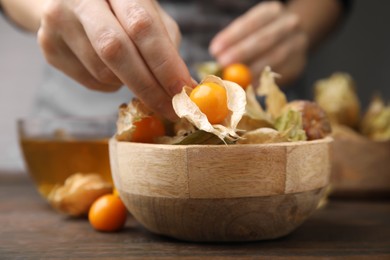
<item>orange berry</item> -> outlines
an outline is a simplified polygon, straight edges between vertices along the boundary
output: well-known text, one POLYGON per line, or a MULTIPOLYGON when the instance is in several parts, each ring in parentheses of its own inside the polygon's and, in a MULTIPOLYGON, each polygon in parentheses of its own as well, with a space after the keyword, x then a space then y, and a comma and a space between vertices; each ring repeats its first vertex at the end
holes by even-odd
POLYGON ((199 108, 207 117, 209 122, 212 124, 217 124, 221 123, 225 119, 229 112, 227 105, 227 94, 225 88, 215 83, 209 82, 198 85, 193 89, 190 95, 190 98, 199 108))
POLYGON ((99 231, 111 232, 119 230, 123 227, 126 221, 127 215, 127 210, 125 206, 119 197, 113 194, 106 194, 97 199, 92 205, 89 211, 88 217, 89 221, 93 228, 99 231))
POLYGON ((139 120, 134 122, 135 129, 133 133, 132 134, 131 141, 133 142, 148 143, 154 143, 155 138, 160 137, 165 135, 165 128, 163 124, 159 118, 153 115, 151 116, 145 117, 139 120))
POLYGON ((249 68, 245 65, 240 63, 235 63, 237 64, 232 64, 224 68, 222 72, 222 78, 225 80, 231 81, 236 83, 240 85, 242 88, 246 89, 249 84, 251 84, 252 78, 251 72, 249 68))

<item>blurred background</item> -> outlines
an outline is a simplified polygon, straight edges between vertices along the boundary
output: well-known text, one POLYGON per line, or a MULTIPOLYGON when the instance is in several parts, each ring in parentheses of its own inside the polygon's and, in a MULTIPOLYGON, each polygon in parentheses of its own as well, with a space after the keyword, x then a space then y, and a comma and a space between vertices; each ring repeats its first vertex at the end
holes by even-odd
MULTIPOLYGON (((388 13, 390 9, 390 1, 381 0, 373 1, 356 0, 349 16, 340 30, 325 43, 310 60, 305 73, 299 83, 304 85, 306 98, 312 98, 312 85, 316 80, 330 76, 333 72, 340 71, 349 73, 356 80, 358 94, 365 109, 372 95, 376 92, 380 92, 385 100, 390 101, 390 32, 388 28, 390 17, 388 13)), ((18 118, 28 116, 35 93, 42 79, 44 60, 37 45, 35 35, 29 35, 15 28, 0 15, 0 75, 1 79, 0 88, 0 169, 12 172, 23 172, 24 167, 18 147, 16 122, 18 118)))

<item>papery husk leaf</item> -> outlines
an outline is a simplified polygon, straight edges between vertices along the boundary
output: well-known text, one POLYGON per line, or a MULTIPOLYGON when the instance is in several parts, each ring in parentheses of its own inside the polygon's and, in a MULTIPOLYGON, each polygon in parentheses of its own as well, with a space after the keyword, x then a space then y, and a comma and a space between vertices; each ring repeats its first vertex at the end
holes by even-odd
POLYGON ((296 100, 291 102, 290 102, 285 106, 284 111, 292 110, 300 112, 302 116, 302 122, 304 131, 305 130, 308 140, 312 140, 321 139, 331 134, 332 128, 329 120, 325 112, 319 105, 314 102, 309 101, 305 100, 296 100))
POLYGON ((195 132, 196 130, 195 126, 189 121, 185 118, 180 118, 179 121, 175 122, 174 127, 174 132, 175 136, 186 136, 190 134, 195 132))
POLYGON ((315 100, 317 104, 325 110, 332 124, 337 124, 346 125, 353 128, 357 127, 360 120, 360 103, 356 91, 355 84, 351 76, 346 73, 335 73, 328 78, 319 80, 315 83, 315 100))
POLYGON ((280 116, 282 112, 283 108, 287 103, 287 99, 284 93, 280 89, 275 82, 275 78, 280 76, 273 72, 268 65, 263 71, 260 78, 260 85, 257 89, 257 95, 262 96, 266 96, 266 110, 272 117, 274 119, 280 116))
POLYGON ((155 143, 158 144, 170 144, 170 145, 179 143, 187 137, 188 136, 161 136, 163 137, 158 137, 155 139, 155 143))
POLYGON ((300 112, 292 110, 289 110, 285 112, 276 120, 275 125, 276 129, 289 139, 289 141, 303 141, 307 140, 307 137, 305 132, 303 128, 302 120, 302 116, 300 112))
POLYGON ((219 64, 214 61, 209 61, 201 63, 195 65, 195 67, 198 79, 201 81, 209 75, 214 75, 218 77, 221 77, 222 75, 222 68, 219 64))
POLYGON ((245 92, 238 84, 231 82, 222 80, 215 76, 207 76, 200 84, 212 82, 224 87, 226 89, 227 97, 227 104, 229 111, 228 115, 221 124, 212 125, 208 120, 206 115, 202 113, 196 104, 192 102, 189 96, 192 90, 190 87, 184 87, 181 93, 174 96, 172 102, 174 109, 179 118, 185 118, 194 125, 197 129, 212 133, 217 136, 222 140, 226 140, 233 141, 239 137, 236 132, 237 125, 241 119, 245 111, 246 101, 245 92))
POLYGON ((390 105, 385 106, 384 102, 379 96, 375 96, 371 102, 367 111, 364 116, 362 120, 360 129, 362 133, 369 138, 376 141, 385 141, 390 140, 390 105))
POLYGON ((256 119, 253 118, 247 115, 244 115, 239 123, 237 127, 240 131, 249 131, 265 127, 270 128, 274 128, 274 124, 270 123, 268 120, 256 119))
POLYGON ((221 144, 232 144, 232 142, 228 140, 222 140, 217 136, 211 133, 200 130, 197 130, 197 131, 185 137, 180 141, 173 144, 180 145, 184 145, 203 144, 216 144, 214 145, 221 144))
POLYGON ((263 127, 269 127, 273 128, 273 124, 272 119, 263 109, 257 100, 252 85, 249 85, 246 89, 246 95, 247 105, 246 103, 245 113, 239 123, 237 127, 238 129, 248 131, 263 127))
POLYGON ((119 141, 131 141, 132 134, 136 128, 133 123, 153 114, 144 104, 137 99, 133 99, 129 104, 122 104, 119 108, 117 124, 117 132, 115 138, 119 141))
POLYGON ((268 128, 264 127, 265 128, 261 128, 254 130, 246 132, 242 137, 242 138, 237 141, 237 144, 257 144, 272 143, 287 142, 288 138, 280 132, 272 128, 268 128))
POLYGON ((101 196, 112 192, 112 185, 106 181, 98 174, 92 173, 88 174, 76 173, 66 178, 64 185, 58 185, 48 194, 48 201, 53 208, 64 214, 72 216, 83 216, 87 215, 90 207, 95 200, 101 196))

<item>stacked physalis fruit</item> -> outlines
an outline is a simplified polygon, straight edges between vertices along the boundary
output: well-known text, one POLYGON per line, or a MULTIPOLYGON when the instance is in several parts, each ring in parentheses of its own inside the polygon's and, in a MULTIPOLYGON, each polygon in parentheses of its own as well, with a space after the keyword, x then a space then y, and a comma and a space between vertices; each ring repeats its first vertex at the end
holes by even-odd
MULTIPOLYGON (((139 100, 134 99, 129 104, 120 106, 116 138, 119 141, 141 142, 179 145, 202 144, 255 144, 311 140, 323 138, 331 132, 330 124, 325 113, 316 103, 302 100, 288 103, 286 97, 276 84, 274 79, 279 76, 268 67, 262 73, 259 86, 255 90, 250 84, 251 80, 243 81, 242 86, 232 81, 223 79, 214 75, 207 75, 194 89, 184 86, 182 92, 174 96, 172 102, 175 111, 180 120, 174 123, 164 122, 143 105, 139 100), (265 97, 264 109, 258 101, 256 97, 265 97)), ((250 70, 240 63, 242 73, 238 73, 238 78, 250 70)), ((227 78, 226 73, 222 78, 227 78)))
POLYGON ((386 104, 379 95, 375 95, 368 107, 367 111, 361 117, 361 105, 357 94, 354 80, 349 74, 338 72, 327 78, 319 80, 315 83, 315 100, 327 113, 334 129, 335 136, 363 136, 373 141, 384 142, 390 140, 390 104, 386 104))

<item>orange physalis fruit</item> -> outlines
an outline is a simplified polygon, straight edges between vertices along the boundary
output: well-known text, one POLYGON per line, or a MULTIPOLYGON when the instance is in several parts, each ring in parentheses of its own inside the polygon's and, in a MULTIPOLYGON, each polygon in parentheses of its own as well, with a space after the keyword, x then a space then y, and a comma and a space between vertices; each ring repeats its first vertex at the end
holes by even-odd
POLYGON ((127 210, 125 206, 119 197, 113 194, 107 194, 97 199, 92 205, 89 211, 88 217, 89 221, 93 228, 99 231, 111 232, 120 230, 124 225, 126 221, 127 215, 127 210))
POLYGON ((250 86, 252 79, 252 77, 250 69, 245 65, 240 63, 237 63, 229 65, 223 69, 222 74, 222 78, 225 80, 231 81, 236 83, 240 85, 242 88, 246 89, 249 84, 250 86))
POLYGON ((215 83, 211 82, 207 82, 199 85, 193 89, 190 95, 190 99, 198 106, 202 113, 206 114, 208 121, 212 124, 220 124, 226 118, 229 113, 229 110, 227 104, 227 94, 225 88, 215 83))
POLYGON ((139 120, 134 122, 135 129, 133 133, 132 132, 131 142, 148 143, 153 143, 155 142, 155 138, 160 137, 165 135, 165 128, 161 120, 157 117, 153 115, 139 119, 141 120, 139 120))

